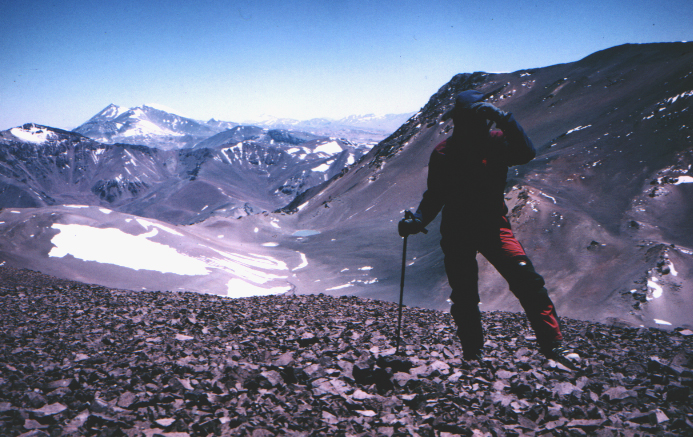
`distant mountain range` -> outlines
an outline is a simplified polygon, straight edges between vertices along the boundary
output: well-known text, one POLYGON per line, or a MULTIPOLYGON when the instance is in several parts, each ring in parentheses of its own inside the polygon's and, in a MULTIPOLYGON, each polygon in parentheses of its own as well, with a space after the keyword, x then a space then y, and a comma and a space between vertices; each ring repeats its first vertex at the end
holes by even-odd
MULTIPOLYGON (((165 150, 192 147, 213 136, 240 125, 239 123, 220 121, 213 119, 205 122, 184 117, 146 105, 128 109, 111 104, 73 131, 105 144, 113 144, 118 143, 149 146, 165 150)), ((407 120, 412 114, 405 114, 378 116, 371 115, 361 116, 351 116, 340 120, 318 119, 303 121, 276 118, 245 124, 272 130, 287 130, 304 132, 319 136, 343 138, 354 142, 374 144, 383 139, 407 120)))
MULTIPOLYGON (((476 89, 489 94, 492 103, 514 114, 537 146, 538 156, 532 163, 511 169, 506 194, 512 226, 542 276, 562 316, 610 323, 662 327, 693 326, 693 114, 693 42, 619 46, 598 52, 576 62, 499 74, 477 72, 455 75, 415 114, 374 147, 345 137, 321 134, 319 129, 278 129, 179 119, 160 110, 142 108, 125 111, 112 107, 82 127, 99 141, 76 133, 29 124, 0 133, 0 261, 63 277, 128 289, 181 289, 237 296, 240 289, 259 294, 280 292, 346 294, 390 300, 398 299, 402 245, 395 226, 406 209, 415 209, 426 186, 427 164, 432 148, 451 134, 452 123, 441 119, 461 90, 476 89), (93 234, 118 235, 121 240, 135 239, 154 251, 164 250, 184 262, 179 271, 150 263, 156 254, 133 266, 127 249, 121 257, 93 234), (158 146, 107 144, 127 137, 160 142, 158 146), (64 245, 70 235, 95 250, 89 253, 64 245)), ((410 237, 404 303, 445 310, 449 293, 439 243, 438 221, 431 223, 428 234, 410 237)), ((521 311, 503 279, 480 257, 482 310, 521 311)))
MULTIPOLYGON (((125 144, 104 144, 76 133, 32 124, 0 132, 0 207, 36 207, 70 203, 105 206, 115 210, 163 220, 176 224, 185 224, 203 220, 213 215, 234 217, 281 208, 293 200, 296 195, 335 176, 366 153, 370 147, 345 140, 283 130, 269 130, 254 126, 236 126, 205 139, 193 147, 174 149, 125 144)), ((174 128, 201 131, 201 127, 188 123, 171 122, 171 118, 161 118, 174 128)), ((150 136, 149 140, 161 145, 162 137, 150 136)), ((104 117, 117 115, 117 109, 112 107, 104 117)))

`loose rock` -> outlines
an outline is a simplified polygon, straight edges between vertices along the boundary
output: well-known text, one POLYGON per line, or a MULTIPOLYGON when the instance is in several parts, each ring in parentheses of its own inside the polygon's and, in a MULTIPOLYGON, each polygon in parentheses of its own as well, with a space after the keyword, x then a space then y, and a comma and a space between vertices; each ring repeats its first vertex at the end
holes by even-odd
POLYGON ((397 304, 375 300, 318 295, 276 296, 236 299, 181 292, 129 292, 62 280, 34 272, 0 267, 0 427, 3 435, 135 435, 177 437, 205 435, 277 436, 282 435, 391 435, 395 436, 473 435, 478 436, 559 435, 633 436, 638 435, 692 435, 693 337, 685 332, 612 326, 562 319, 567 343, 579 352, 583 361, 576 371, 560 368, 538 353, 535 339, 522 314, 499 312, 482 314, 488 333, 483 361, 472 365, 463 360, 450 314, 416 308, 405 308, 400 355, 395 355, 397 304))

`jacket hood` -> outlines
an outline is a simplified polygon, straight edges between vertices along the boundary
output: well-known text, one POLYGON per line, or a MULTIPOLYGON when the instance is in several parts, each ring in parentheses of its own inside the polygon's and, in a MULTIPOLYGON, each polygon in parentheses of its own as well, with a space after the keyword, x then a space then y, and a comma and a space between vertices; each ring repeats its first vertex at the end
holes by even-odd
POLYGON ((455 105, 452 109, 448 111, 443 115, 442 120, 446 120, 452 117, 454 113, 459 111, 465 109, 469 108, 473 104, 483 100, 486 96, 485 94, 479 91, 475 90, 467 90, 458 94, 455 99, 455 105))

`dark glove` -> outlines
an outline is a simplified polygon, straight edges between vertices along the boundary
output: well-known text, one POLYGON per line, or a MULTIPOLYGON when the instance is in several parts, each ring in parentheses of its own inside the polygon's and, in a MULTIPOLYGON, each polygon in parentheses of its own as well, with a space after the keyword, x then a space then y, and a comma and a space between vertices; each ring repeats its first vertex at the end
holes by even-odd
POLYGON ((477 114, 497 124, 505 122, 510 115, 506 112, 501 110, 490 103, 486 102, 479 102, 471 105, 471 109, 477 114))
POLYGON ((425 230, 422 222, 419 217, 416 216, 409 211, 405 214, 405 218, 401 220, 398 224, 398 231, 400 236, 403 237, 421 232, 425 230))

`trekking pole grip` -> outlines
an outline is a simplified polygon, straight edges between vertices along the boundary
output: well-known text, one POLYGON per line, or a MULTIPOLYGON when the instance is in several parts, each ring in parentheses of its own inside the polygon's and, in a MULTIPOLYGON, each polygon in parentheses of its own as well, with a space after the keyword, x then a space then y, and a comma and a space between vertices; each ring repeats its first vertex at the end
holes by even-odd
MULTIPOLYGON (((415 220, 416 218, 414 214, 409 210, 406 210, 405 213, 405 219, 410 219, 415 220)), ((421 232, 425 234, 429 233, 428 232, 428 230, 424 227, 422 227, 421 232)))

